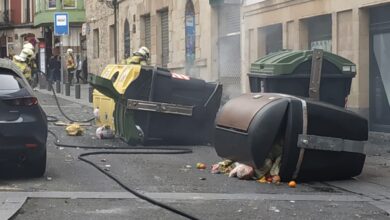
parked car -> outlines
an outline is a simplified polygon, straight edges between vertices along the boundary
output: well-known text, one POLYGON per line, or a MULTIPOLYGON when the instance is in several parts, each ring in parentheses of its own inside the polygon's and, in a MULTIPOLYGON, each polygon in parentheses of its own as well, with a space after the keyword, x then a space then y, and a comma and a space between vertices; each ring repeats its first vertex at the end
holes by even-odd
POLYGON ((46 149, 47 133, 48 129, 46 115, 40 106, 36 97, 35 97, 32 89, 17 67, 9 60, 0 59, 0 162, 15 162, 21 165, 28 176, 35 177, 40 177, 45 173, 46 165, 46 149))

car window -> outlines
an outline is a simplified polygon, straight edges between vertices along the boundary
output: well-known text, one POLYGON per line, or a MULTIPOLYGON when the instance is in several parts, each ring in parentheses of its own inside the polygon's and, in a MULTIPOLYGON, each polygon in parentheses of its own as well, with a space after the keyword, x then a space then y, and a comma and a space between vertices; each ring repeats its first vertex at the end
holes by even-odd
POLYGON ((10 74, 4 74, 0 73, 0 94, 5 94, 9 93, 16 92, 23 88, 23 84, 22 80, 18 77, 14 75, 10 74))

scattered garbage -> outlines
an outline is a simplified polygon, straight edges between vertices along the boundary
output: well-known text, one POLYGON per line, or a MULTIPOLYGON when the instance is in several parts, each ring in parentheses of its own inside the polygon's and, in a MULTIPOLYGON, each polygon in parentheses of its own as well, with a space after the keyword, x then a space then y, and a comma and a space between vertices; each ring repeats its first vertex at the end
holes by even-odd
POLYGON ((240 179, 244 179, 246 180, 251 179, 254 175, 254 168, 250 166, 243 164, 236 163, 236 165, 234 169, 229 173, 229 177, 237 177, 240 179))
POLYGON ((294 188, 295 188, 297 184, 296 183, 295 181, 290 181, 288 184, 289 187, 294 188))
POLYGON ((48 182, 49 181, 52 181, 52 177, 47 177, 48 182))
POLYGON ((93 112, 93 114, 96 120, 99 120, 99 108, 95 108, 93 112))
POLYGON ((65 160, 65 162, 72 162, 74 160, 72 156, 73 155, 68 155, 70 154, 66 155, 65 160))
POLYGON ((279 213, 280 211, 280 210, 273 206, 272 207, 271 206, 269 210, 271 211, 275 211, 273 212, 279 213))
POLYGON ((267 156, 262 167, 260 169, 256 169, 253 167, 242 163, 234 162, 230 160, 225 160, 211 166, 211 173, 216 174, 222 173, 227 174, 231 177, 236 177, 240 179, 246 180, 253 179, 260 183, 269 183, 280 184, 281 178, 279 175, 280 170, 283 140, 279 137, 275 142, 270 152, 267 156))
POLYGON ((66 131, 69 136, 81 136, 83 134, 84 130, 80 125, 81 124, 75 123, 73 123, 66 127, 66 131))
POLYGON ((115 137, 114 132, 109 125, 104 125, 102 126, 97 128, 96 131, 96 137, 99 139, 111 139, 115 137))
POLYGON ((199 169, 203 170, 207 168, 205 164, 203 163, 197 163, 196 166, 197 169, 199 169))

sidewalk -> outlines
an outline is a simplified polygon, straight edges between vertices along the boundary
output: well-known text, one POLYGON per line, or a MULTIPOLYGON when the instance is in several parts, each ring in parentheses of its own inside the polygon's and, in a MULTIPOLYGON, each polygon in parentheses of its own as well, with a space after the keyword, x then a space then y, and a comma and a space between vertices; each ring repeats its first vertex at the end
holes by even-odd
MULTIPOLYGON (((70 96, 66 96, 65 93, 64 86, 62 86, 61 93, 59 93, 58 92, 57 97, 73 102, 86 106, 91 107, 93 106, 93 104, 89 102, 89 84, 80 84, 80 99, 76 99, 75 94, 75 85, 71 86, 70 91, 70 96)), ((51 95, 54 93, 51 91, 46 90, 48 89, 41 89, 37 88, 36 91, 41 93, 43 94, 47 94, 51 95)), ((53 85, 53 86, 55 90, 55 85, 53 85)))

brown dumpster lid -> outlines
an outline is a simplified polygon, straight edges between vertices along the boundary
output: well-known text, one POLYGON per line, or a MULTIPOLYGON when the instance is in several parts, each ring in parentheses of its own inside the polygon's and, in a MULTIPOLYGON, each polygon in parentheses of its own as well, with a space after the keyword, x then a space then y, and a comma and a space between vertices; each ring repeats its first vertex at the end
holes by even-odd
POLYGON ((270 93, 268 94, 262 93, 248 93, 250 94, 245 94, 237 98, 230 100, 223 108, 217 117, 216 123, 218 126, 237 129, 243 131, 247 131, 252 121, 255 116, 262 108, 270 103, 283 97, 279 95, 270 93))

